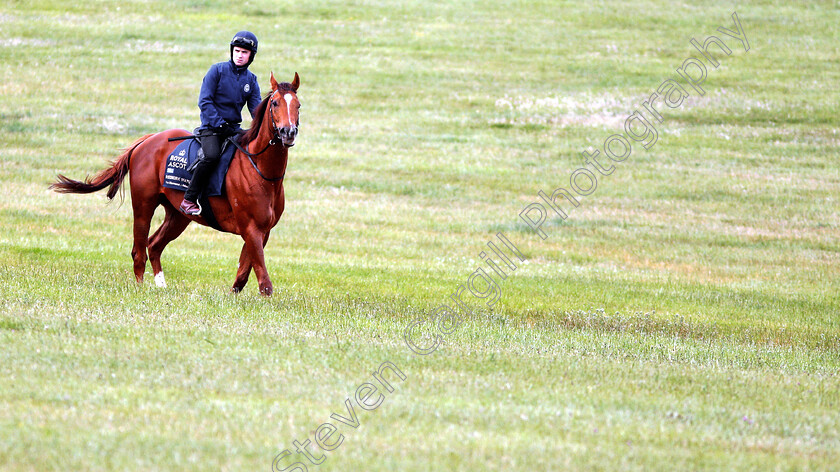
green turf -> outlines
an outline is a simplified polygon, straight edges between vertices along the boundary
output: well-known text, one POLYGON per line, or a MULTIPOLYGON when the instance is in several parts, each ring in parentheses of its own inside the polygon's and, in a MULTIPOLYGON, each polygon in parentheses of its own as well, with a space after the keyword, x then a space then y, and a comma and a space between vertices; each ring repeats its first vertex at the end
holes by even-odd
MULTIPOLYGON (((288 449, 277 471, 299 461, 310 470, 830 470, 840 462, 840 231, 838 9, 835 2, 577 2, 487 0, 480 2, 196 2, 3 2, 0 7, 0 463, 0 470, 271 470, 274 457, 288 449), (162 129, 197 127, 199 83, 210 64, 225 59, 231 35, 243 27, 255 32, 262 44, 252 68, 267 91, 270 70, 282 81, 300 73, 301 134, 289 157, 286 211, 265 252, 276 295, 260 297, 254 280, 237 296, 229 294, 242 242, 238 237, 192 226, 163 253, 168 289, 135 285, 131 272, 131 195, 106 204, 104 195, 59 195, 46 190, 58 172, 77 178, 96 172, 139 136, 162 129), (601 149, 609 136, 625 132, 624 120, 645 102, 667 78, 679 81, 690 95, 673 110, 659 103, 658 141, 647 150, 634 141, 631 155, 606 176, 585 164, 581 152, 601 149), (418 356, 405 344, 406 328, 445 303, 479 266, 495 278, 499 299, 492 307, 465 291, 462 324, 446 327, 436 351, 418 356), (579 167, 593 171, 599 186, 563 219, 548 215, 544 241, 518 217, 523 208, 568 182, 579 167), (702 97, 675 72, 710 34, 725 40, 731 56, 712 50, 721 67, 708 69, 702 97), (478 256, 501 231, 525 258, 502 281, 478 256), (375 386, 382 404, 367 412, 355 397, 365 383, 375 386), (326 444, 342 443, 329 452, 315 446, 316 432, 326 422, 337 428, 326 444), (732 29, 735 9, 751 48, 717 30, 732 29), (385 369, 392 393, 372 374, 391 362, 406 378, 385 369), (294 448, 306 440, 316 466, 294 448)), ((428 322, 415 332, 414 343, 431 346, 436 332, 428 322)))

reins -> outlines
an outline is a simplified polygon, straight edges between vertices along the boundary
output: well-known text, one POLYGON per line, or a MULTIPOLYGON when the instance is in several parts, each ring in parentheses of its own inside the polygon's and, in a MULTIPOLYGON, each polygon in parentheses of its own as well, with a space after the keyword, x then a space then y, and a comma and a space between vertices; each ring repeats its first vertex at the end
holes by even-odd
MULTIPOLYGON (((285 176, 285 171, 280 177, 274 178, 268 178, 259 169, 253 158, 265 153, 270 147, 276 144, 275 139, 280 140, 279 132, 275 123, 272 110, 274 105, 273 95, 279 91, 275 90, 269 98, 269 108, 268 112, 271 118, 271 126, 274 136, 262 150, 256 153, 252 153, 247 150, 233 137, 227 139, 241 152, 248 157, 249 161, 260 177, 266 181, 273 182, 283 180, 285 176)), ((193 134, 188 136, 184 136, 169 138, 168 141, 173 141, 199 138, 193 134)))
MULTIPOLYGON (((273 120, 274 120, 272 109, 274 105, 274 102, 272 98, 277 91, 275 90, 269 98, 269 108, 268 112, 271 118, 271 126, 274 136, 262 150, 256 153, 252 153, 245 149, 233 136, 227 139, 241 152, 248 157, 249 161, 260 177, 266 181, 273 182, 283 180, 285 176, 285 171, 280 177, 274 178, 267 177, 262 173, 253 159, 254 158, 264 153, 272 146, 276 144, 275 139, 280 140, 280 139, 277 127, 273 120)), ((189 136, 185 136, 169 138, 168 141, 184 140, 189 139, 198 139, 194 134, 189 136)))
POLYGON ((235 139, 230 139, 230 140, 238 150, 244 154, 248 157, 249 161, 256 171, 260 177, 267 181, 273 182, 283 180, 285 176, 285 171, 280 177, 274 178, 269 178, 263 175, 255 162, 254 163, 253 157, 258 156, 268 150, 268 148, 276 144, 272 139, 269 142, 263 150, 257 153, 251 153, 244 149, 235 139))
POLYGON ((274 182, 283 180, 285 176, 285 169, 281 176, 276 178, 268 178, 262 173, 253 159, 253 158, 262 154, 268 150, 272 146, 276 144, 275 139, 280 140, 278 129, 274 121, 273 109, 274 103, 273 97, 278 91, 274 90, 269 98, 269 106, 268 113, 270 117, 271 128, 274 136, 269 141, 267 145, 260 151, 256 153, 250 153, 245 149, 235 140, 231 139, 236 148, 248 157, 249 161, 260 177, 265 180, 270 182, 274 182))

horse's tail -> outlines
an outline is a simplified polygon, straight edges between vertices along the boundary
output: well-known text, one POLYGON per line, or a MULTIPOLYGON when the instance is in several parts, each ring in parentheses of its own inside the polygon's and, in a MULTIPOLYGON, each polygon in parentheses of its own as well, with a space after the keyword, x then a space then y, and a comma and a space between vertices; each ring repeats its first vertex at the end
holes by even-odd
POLYGON ((124 151, 111 165, 97 174, 93 177, 86 177, 84 181, 79 181, 71 179, 63 175, 59 174, 56 182, 52 184, 49 188, 60 193, 74 193, 78 194, 91 193, 98 191, 110 185, 107 195, 109 200, 113 199, 119 190, 124 179, 128 173, 131 156, 135 149, 153 134, 149 134, 140 138, 127 148, 124 151))

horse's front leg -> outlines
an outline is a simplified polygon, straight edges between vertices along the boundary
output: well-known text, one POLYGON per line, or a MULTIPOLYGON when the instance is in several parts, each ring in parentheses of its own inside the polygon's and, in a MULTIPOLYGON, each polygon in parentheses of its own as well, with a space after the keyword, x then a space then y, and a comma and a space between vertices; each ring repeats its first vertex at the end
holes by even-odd
MULTIPOLYGON (((236 278, 230 292, 237 293, 242 291, 247 283, 252 267, 251 259, 250 258, 247 244, 243 244, 239 260, 236 278)), ((263 250, 267 244, 270 232, 265 235, 263 239, 263 250)))
POLYGON ((273 292, 273 287, 268 274, 264 258, 264 247, 267 242, 269 234, 268 231, 264 233, 253 227, 243 234, 244 244, 240 260, 240 266, 237 273, 237 278, 232 290, 236 291, 237 283, 241 281, 241 289, 247 281, 248 275, 252 267, 258 280, 260 293, 267 296, 271 296, 273 292))

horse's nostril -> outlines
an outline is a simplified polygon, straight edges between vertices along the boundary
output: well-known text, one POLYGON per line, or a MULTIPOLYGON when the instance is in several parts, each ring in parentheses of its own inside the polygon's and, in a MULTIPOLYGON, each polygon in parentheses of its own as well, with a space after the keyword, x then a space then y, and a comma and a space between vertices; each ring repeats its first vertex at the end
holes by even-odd
POLYGON ((297 133, 297 128, 293 126, 291 127, 285 127, 281 129, 281 136, 284 138, 289 139, 293 139, 296 137, 297 133))

